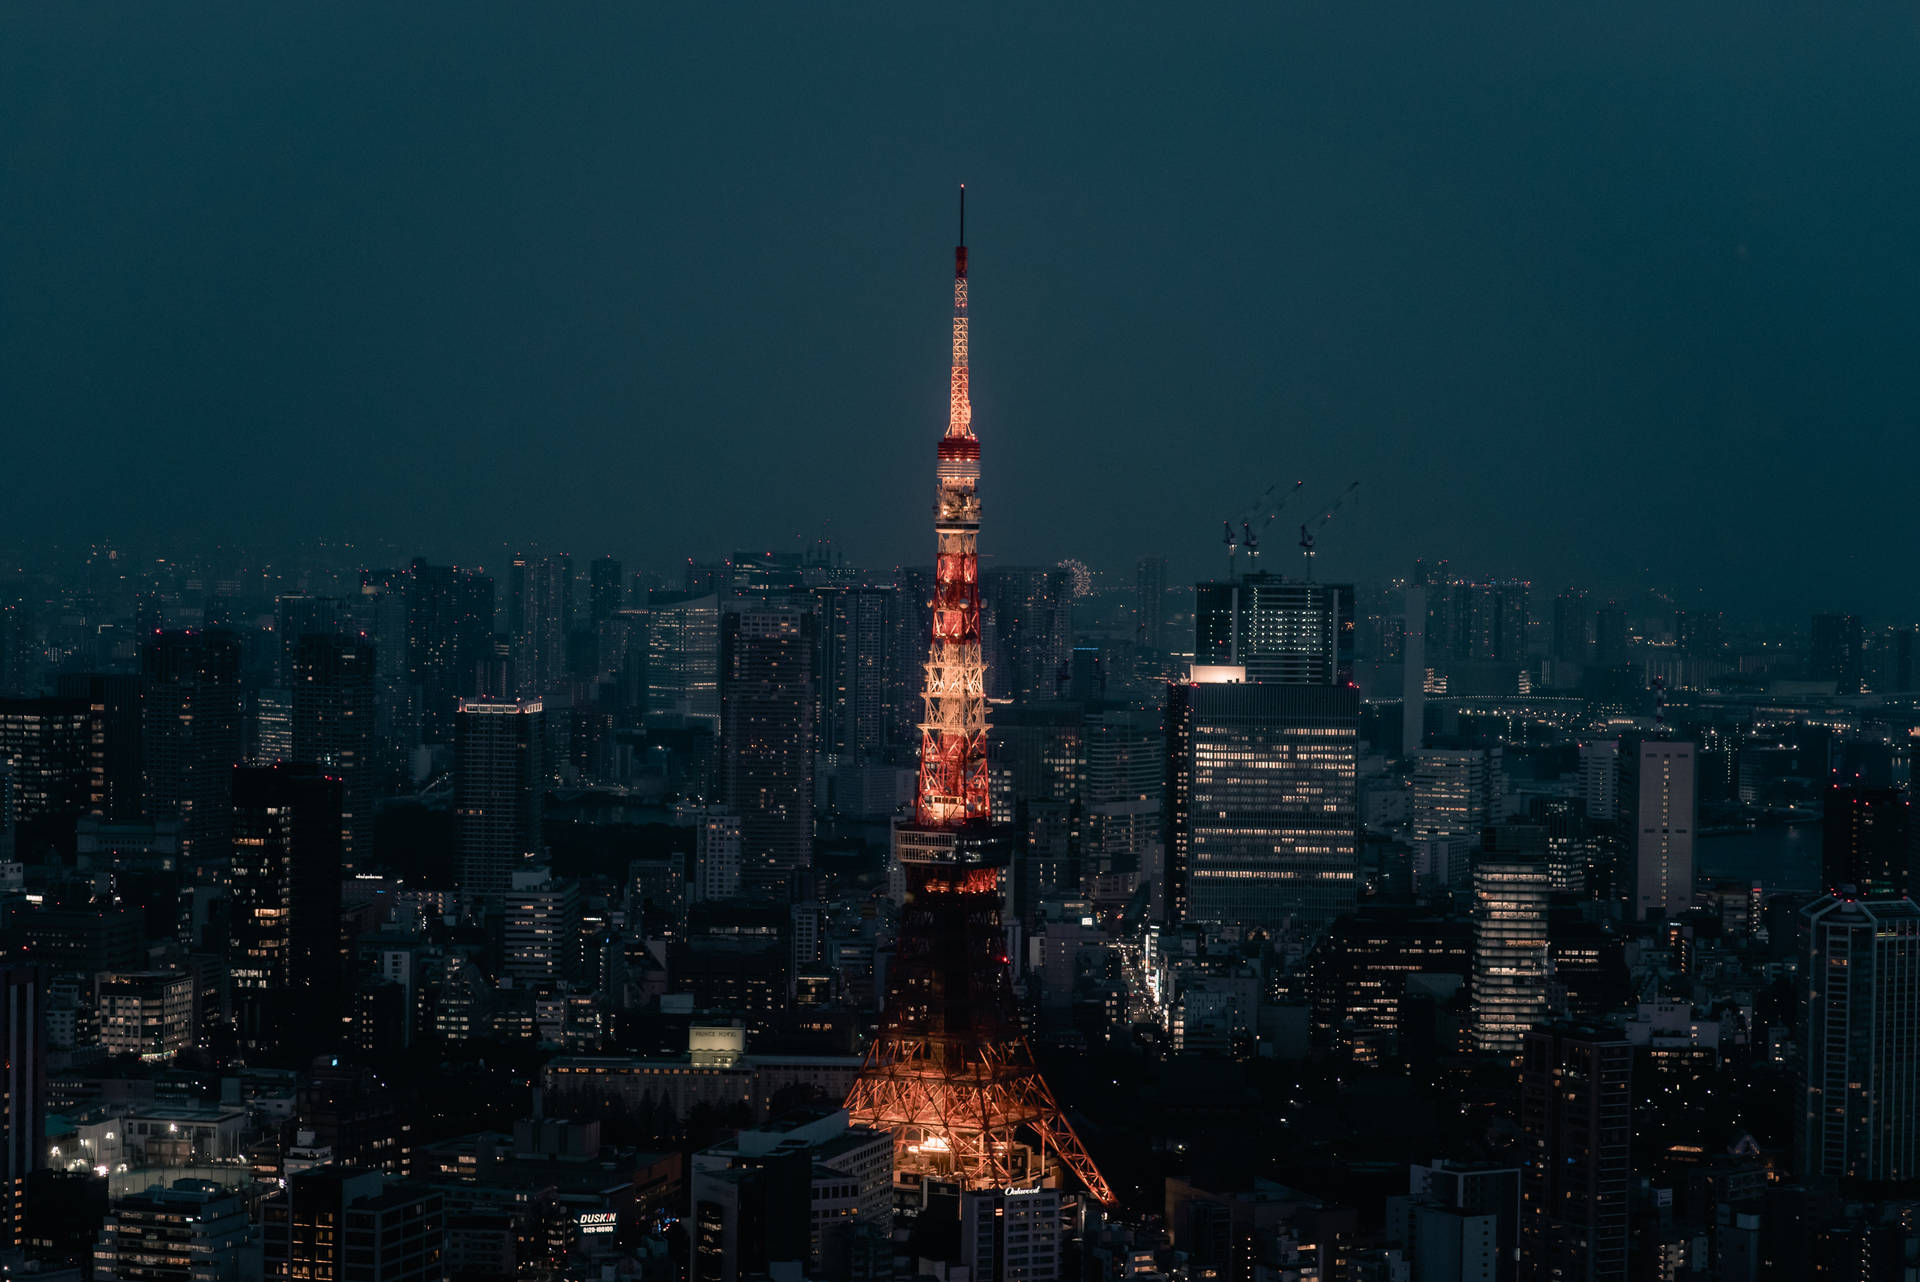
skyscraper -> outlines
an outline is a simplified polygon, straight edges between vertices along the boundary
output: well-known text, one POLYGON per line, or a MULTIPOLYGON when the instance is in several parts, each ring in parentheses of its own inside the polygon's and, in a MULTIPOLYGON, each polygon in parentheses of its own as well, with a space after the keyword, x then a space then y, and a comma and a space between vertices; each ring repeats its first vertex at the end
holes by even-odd
POLYGON ((1858 616, 1836 613, 1815 614, 1811 620, 1808 672, 1812 679, 1835 682, 1837 694, 1859 694, 1863 688, 1864 654, 1862 625, 1858 616))
POLYGON ((47 818, 71 818, 91 811, 92 751, 94 724, 88 703, 81 698, 0 698, 0 764, 10 768, 15 822, 47 818))
POLYGON ((436 1282, 446 1276, 446 1221, 441 1193, 395 1181, 380 1173, 327 1165, 294 1174, 261 1205, 264 1273, 268 1279, 302 1279, 308 1282, 356 1282, 360 1279, 377 1279, 381 1282, 436 1282))
POLYGON ((142 698, 141 683, 138 674, 61 674, 56 691, 61 698, 85 700, 89 711, 88 776, 88 812, 115 824, 136 820, 143 810, 143 788, 141 747, 142 698))
POLYGON ((566 640, 572 626, 573 604, 572 557, 566 553, 553 556, 515 558, 508 567, 506 625, 514 671, 515 690, 521 697, 539 698, 557 690, 566 672, 566 640))
POLYGON ((724 615, 721 642, 721 793, 726 805, 741 817, 742 881, 747 887, 783 887, 792 871, 811 865, 816 695, 814 684, 816 621, 811 611, 799 607, 751 606, 724 615))
POLYGON ((880 762, 886 757, 893 693, 889 681, 888 651, 896 593, 891 587, 852 587, 816 588, 814 595, 819 608, 819 751, 845 763, 880 762))
POLYGON ((1349 687, 1210 681, 1177 683, 1170 688, 1167 721, 1169 824, 1168 913, 1175 922, 1209 922, 1272 931, 1288 923, 1310 934, 1353 907, 1357 899, 1359 866, 1356 780, 1359 712, 1358 692, 1349 687))
POLYGON ((1632 1128, 1632 1047, 1616 1029, 1554 1022, 1525 1034, 1522 1075, 1522 1139, 1525 1158, 1522 1184, 1521 1277, 1576 1282, 1625 1282, 1627 1275, 1628 1215, 1632 1128))
POLYGON ((1166 624, 1167 562, 1163 556, 1141 556, 1136 563, 1134 611, 1136 644, 1146 649, 1159 650, 1166 647, 1166 624))
POLYGON ((376 653, 370 644, 343 636, 313 633, 302 636, 293 651, 291 697, 292 760, 316 764, 342 783, 343 864, 350 873, 358 861, 371 858, 374 804, 379 792, 375 748, 376 653))
POLYGON ((1823 887, 1831 893, 1850 886, 1863 898, 1896 898, 1910 893, 1913 888, 1910 841, 1910 802, 1900 789, 1831 784, 1826 789, 1822 828, 1823 887))
POLYGON ((1472 1037, 1475 1051, 1512 1057, 1520 1053, 1526 1032, 1548 1015, 1548 915, 1550 884, 1543 837, 1541 851, 1510 854, 1490 851, 1473 865, 1474 927, 1472 994, 1472 1037))
POLYGON ((44 1123, 47 1106, 44 1073, 46 1047, 42 981, 33 966, 0 966, 0 1246, 17 1247, 23 1245, 26 1228, 25 1201, 29 1175, 41 1166, 46 1150, 44 1123))
POLYGON ((534 861, 543 848, 542 819, 547 776, 545 760, 545 712, 540 701, 463 700, 456 715, 455 776, 455 840, 461 892, 493 906, 510 889, 513 871, 534 861))
POLYGON ((1197 585, 1195 664, 1244 667, 1247 680, 1312 685, 1348 684, 1352 677, 1353 586, 1294 580, 1263 573, 1197 585))
POLYGON ((348 602, 339 598, 301 594, 283 594, 275 598, 275 626, 277 650, 274 678, 277 686, 287 688, 293 684, 297 649, 302 639, 308 636, 346 636, 350 629, 348 602))
POLYGON ((621 563, 608 554, 595 559, 588 565, 588 610, 589 622, 596 627, 610 620, 624 606, 624 583, 621 563))
POLYGON ((241 1048, 255 1054, 284 1053, 291 1049, 321 1050, 333 1045, 340 1035, 341 958, 342 790, 340 782, 311 763, 236 768, 233 772, 231 974, 241 1048))
POLYGON ((1057 697, 1072 645, 1070 576, 1066 570, 1028 567, 1009 567, 985 571, 981 576, 982 612, 982 644, 985 666, 986 693, 991 697, 1038 701, 1057 697))
POLYGON ((1695 745, 1691 742, 1629 736, 1620 742, 1617 811, 1626 851, 1630 915, 1635 920, 1662 918, 1692 906, 1693 898, 1696 791, 1695 745))
POLYGON ((491 652, 495 605, 494 580, 476 571, 449 566, 434 566, 417 557, 412 563, 407 598, 407 663, 413 682, 420 689, 422 739, 428 743, 446 743, 452 741, 457 700, 476 694, 482 661, 491 652))
POLYGON ((241 647, 236 637, 223 631, 158 633, 141 647, 144 690, 143 745, 149 809, 156 818, 176 818, 181 824, 181 854, 184 865, 226 856, 232 825, 233 766, 245 757, 245 703, 241 680, 241 647))
POLYGON ((719 652, 720 606, 718 596, 710 592, 696 595, 654 592, 649 595, 646 717, 649 723, 672 722, 701 722, 717 730, 719 723, 719 652))
POLYGON ((1920 1171, 1920 905, 1909 899, 1858 899, 1826 896, 1802 910, 1807 942, 1805 981, 1806 1037, 1798 1167, 1804 1175, 1864 1181, 1911 1181, 1920 1171))
POLYGON ((1552 655, 1558 662, 1585 663, 1590 649, 1588 639, 1592 615, 1585 590, 1569 588, 1555 596, 1552 618, 1552 655))

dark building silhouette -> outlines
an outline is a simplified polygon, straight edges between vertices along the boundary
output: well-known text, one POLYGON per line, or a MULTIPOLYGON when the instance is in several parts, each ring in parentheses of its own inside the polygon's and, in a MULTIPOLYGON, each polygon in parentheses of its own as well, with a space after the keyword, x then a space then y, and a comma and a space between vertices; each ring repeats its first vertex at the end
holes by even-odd
POLYGON ((32 966, 0 966, 0 1247, 22 1247, 27 1231, 27 1193, 30 1175, 41 1166, 46 1149, 44 1120, 47 1109, 44 1068, 46 1048, 43 991, 38 973, 32 966))
POLYGON ((791 872, 811 864, 815 710, 814 657, 817 633, 814 615, 803 607, 751 606, 723 617, 721 643, 721 792, 723 803, 741 817, 742 881, 747 887, 784 887, 791 872))
POLYGON ((512 873, 537 857, 543 846, 543 804, 548 772, 545 761, 546 720, 543 703, 536 701, 463 700, 458 711, 455 762, 455 844, 460 890, 493 905, 510 889, 512 873))
POLYGON ((1832 784, 1826 790, 1822 834, 1823 886, 1831 892, 1850 885, 1863 897, 1898 897, 1911 892, 1910 805, 1905 794, 1897 788, 1832 784))
POLYGON ((1551 649, 1553 658, 1561 662, 1585 663, 1589 656, 1589 626, 1592 620, 1587 593, 1582 590, 1569 588, 1557 594, 1553 603, 1551 649))
POLYGON ((566 642, 573 626, 574 604, 572 558, 567 553, 541 558, 517 557, 509 564, 507 580, 506 631, 511 649, 515 692, 522 697, 538 698, 559 688, 566 674, 566 642))
POLYGON ((624 605, 624 585, 621 562, 610 556, 602 556, 590 562, 588 568, 588 622, 596 627, 611 620, 624 605))
POLYGON ((229 957, 240 1048, 255 1054, 327 1049, 339 1037, 341 980, 342 785, 337 778, 308 763, 236 768, 233 773, 232 934, 229 957))
POLYGON ((115 823, 129 822, 141 816, 144 804, 141 745, 142 731, 142 690, 138 674, 64 674, 58 679, 57 692, 61 698, 84 700, 91 720, 87 758, 88 780, 88 813, 115 823))
POLYGON ((492 649, 495 588, 491 577, 450 566, 434 566, 417 557, 412 564, 407 597, 407 663, 412 682, 419 688, 421 700, 421 733, 424 743, 444 743, 452 741, 457 700, 477 693, 480 668, 492 649))
POLYGON ((182 863, 189 868, 201 860, 223 858, 227 853, 231 829, 233 768, 245 752, 245 699, 242 684, 242 648, 234 634, 216 631, 177 631, 157 634, 143 646, 143 752, 149 811, 155 817, 180 821, 182 863))
POLYGON ((342 783, 343 864, 350 873, 357 862, 371 856, 374 802, 380 793, 375 735, 376 653, 370 644, 343 636, 313 633, 301 637, 293 651, 291 697, 293 761, 317 764, 342 783))
POLYGON ((1599 666, 1605 668, 1619 667, 1630 662, 1629 633, 1626 611, 1616 603, 1610 601, 1596 611, 1594 622, 1594 643, 1593 660, 1599 666))
POLYGON ((349 604, 341 598, 300 594, 285 594, 275 598, 275 622, 277 646, 274 684, 284 689, 294 684, 297 652, 303 639, 309 636, 339 637, 348 635, 350 629, 349 604))
POLYGON ((1858 694, 1863 689, 1864 653, 1862 625, 1858 616, 1838 613, 1815 614, 1811 620, 1808 671, 1812 679, 1835 681, 1837 694, 1858 694))
POLYGON ((1521 1114, 1524 1153, 1520 1277, 1598 1282, 1624 1282, 1627 1276, 1633 1054, 1631 1045, 1612 1027, 1553 1022, 1525 1034, 1522 1059, 1521 1114))
POLYGON ((982 574, 982 646, 986 668, 986 688, 989 696, 1030 700, 1055 698, 1064 675, 1072 642, 1070 577, 1065 570, 1021 567, 988 570, 982 574))
POLYGON ((441 1193, 390 1180, 384 1173, 327 1165, 294 1174, 261 1205, 264 1276, 269 1279, 299 1279, 303 1282, 356 1282, 363 1278, 383 1282, 436 1282, 446 1276, 446 1218, 441 1193))
POLYGON ((830 754, 843 764, 883 761, 889 744, 889 713, 895 697, 887 658, 897 593, 890 587, 827 587, 814 590, 819 609, 818 667, 819 753, 830 754))
POLYGON ((1315 1038, 1367 1061, 1387 1058, 1397 1051, 1408 975, 1417 974, 1456 975, 1464 988, 1472 974, 1473 924, 1468 917, 1417 906, 1367 906, 1335 920, 1310 954, 1307 975, 1315 1038))
POLYGON ((1139 557, 1136 563, 1134 611, 1136 645, 1151 650, 1166 649, 1166 621, 1167 561, 1163 556, 1150 556, 1139 557))

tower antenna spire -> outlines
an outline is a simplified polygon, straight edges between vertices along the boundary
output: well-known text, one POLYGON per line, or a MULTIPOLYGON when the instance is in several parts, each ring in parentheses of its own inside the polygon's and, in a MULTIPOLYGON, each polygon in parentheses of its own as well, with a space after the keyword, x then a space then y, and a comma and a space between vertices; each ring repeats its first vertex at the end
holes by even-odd
POLYGON ((961 183, 959 191, 959 246, 964 248, 966 240, 965 235, 965 184, 961 183))

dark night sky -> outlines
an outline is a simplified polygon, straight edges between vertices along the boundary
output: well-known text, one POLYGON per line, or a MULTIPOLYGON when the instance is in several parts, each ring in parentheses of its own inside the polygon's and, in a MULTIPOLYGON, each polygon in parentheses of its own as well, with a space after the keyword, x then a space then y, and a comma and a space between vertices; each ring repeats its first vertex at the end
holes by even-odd
POLYGON ((987 551, 1005 563, 1075 555, 1109 568, 1160 550, 1188 575, 1215 567, 1219 519, 1276 480, 1306 479, 1311 502, 1361 480, 1361 500, 1323 535, 1323 571, 1373 576, 1437 555, 1470 572, 1704 588, 1736 610, 1763 596, 1913 614, 1920 188, 1920 31, 1912 5, 1341 3, 1233 6, 1025 5, 289 5, 4 4, 0 18, 0 542, 367 536, 446 556, 529 540, 651 564, 834 535, 858 562, 926 561, 933 443, 943 424, 953 185, 968 182, 973 253, 975 412, 987 455, 987 551))

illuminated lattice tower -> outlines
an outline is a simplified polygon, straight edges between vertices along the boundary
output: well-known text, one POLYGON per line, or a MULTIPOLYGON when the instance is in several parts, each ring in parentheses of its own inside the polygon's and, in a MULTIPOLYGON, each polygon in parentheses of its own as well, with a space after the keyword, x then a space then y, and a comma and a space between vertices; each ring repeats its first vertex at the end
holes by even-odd
POLYGON ((895 1183, 914 1188, 930 1180, 953 1181, 966 1188, 1031 1187, 1067 1172, 1103 1203, 1112 1195, 1046 1086, 1015 1014, 999 917, 1000 881, 1012 848, 1007 832, 991 823, 986 752, 987 725, 981 638, 978 550, 980 445, 972 429, 968 382, 968 291, 962 190, 961 244, 956 247, 949 426, 938 447, 935 516, 937 555, 919 778, 914 820, 894 828, 894 854, 905 875, 905 893, 883 1029, 846 1104, 856 1121, 895 1132, 895 1183))

